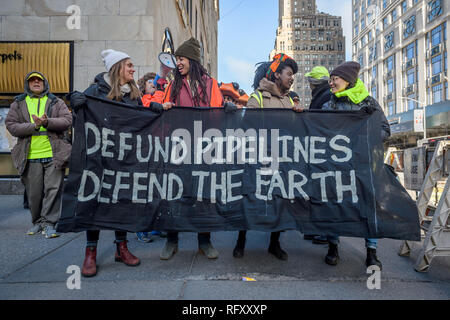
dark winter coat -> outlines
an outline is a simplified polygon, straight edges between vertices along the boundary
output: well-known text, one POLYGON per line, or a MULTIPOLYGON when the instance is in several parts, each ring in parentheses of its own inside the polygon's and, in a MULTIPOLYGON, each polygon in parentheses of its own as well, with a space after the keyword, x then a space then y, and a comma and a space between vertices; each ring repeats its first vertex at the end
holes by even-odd
POLYGON ((381 107, 377 101, 373 97, 369 96, 367 92, 365 92, 366 97, 358 103, 353 102, 350 97, 353 96, 353 97, 364 93, 365 88, 362 82, 359 79, 355 87, 347 90, 358 91, 354 89, 362 88, 360 92, 356 92, 356 95, 351 95, 338 97, 333 93, 329 105, 323 108, 323 110, 360 110, 364 108, 371 113, 375 111, 381 112, 383 118, 381 128, 382 126, 382 133, 383 141, 387 140, 390 135, 390 128, 389 124, 381 107))
MULTIPOLYGON (((94 83, 89 86, 84 92, 85 94, 104 99, 108 100, 107 96, 111 90, 111 86, 105 81, 105 76, 108 72, 104 72, 97 75, 94 80, 94 83)), ((142 102, 140 98, 134 100, 130 98, 130 93, 125 93, 122 97, 122 101, 118 101, 120 102, 128 104, 142 106, 142 102)))
MULTIPOLYGON (((52 150, 53 162, 56 168, 61 169, 67 166, 71 152, 71 144, 67 141, 65 133, 70 127, 72 123, 72 115, 69 110, 64 101, 52 94, 48 90, 49 86, 46 78, 40 73, 44 79, 44 91, 38 97, 48 97, 45 107, 45 114, 48 116, 47 133, 52 150)), ((12 136, 17 137, 17 143, 11 151, 11 154, 14 165, 18 171, 21 176, 26 167, 32 136, 38 133, 35 129, 35 124, 31 121, 26 100, 27 95, 33 97, 33 94, 29 88, 28 81, 25 80, 25 93, 15 97, 14 101, 11 105, 5 121, 6 127, 12 136)))
POLYGON ((312 99, 310 104, 309 109, 315 109, 317 110, 327 106, 328 105, 332 95, 329 84, 328 83, 324 83, 324 84, 316 86, 312 91, 312 99))

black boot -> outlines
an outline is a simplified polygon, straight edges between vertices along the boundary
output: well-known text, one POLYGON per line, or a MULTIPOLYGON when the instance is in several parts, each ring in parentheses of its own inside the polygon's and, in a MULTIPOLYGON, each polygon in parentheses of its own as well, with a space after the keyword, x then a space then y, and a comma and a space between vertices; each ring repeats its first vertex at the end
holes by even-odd
POLYGON ((325 258, 325 262, 330 265, 335 266, 337 265, 339 260, 338 249, 338 245, 330 242, 328 252, 325 258))
POLYGON ((281 260, 287 260, 288 258, 288 254, 281 248, 279 240, 281 232, 272 232, 271 235, 270 240, 270 244, 268 250, 268 252, 272 254, 276 257, 281 260))
POLYGON ((281 247, 279 241, 275 241, 277 242, 271 242, 268 249, 268 252, 272 254, 277 258, 281 260, 286 260, 288 259, 288 255, 281 247))
POLYGON ((381 271, 382 268, 382 264, 381 263, 378 259, 376 253, 376 249, 368 248, 367 247, 367 251, 366 266, 368 267, 372 265, 375 265, 379 267, 381 271))
POLYGON ((237 258, 241 258, 244 256, 244 252, 246 241, 246 231, 239 231, 239 234, 237 242, 235 247, 233 251, 233 257, 237 258))

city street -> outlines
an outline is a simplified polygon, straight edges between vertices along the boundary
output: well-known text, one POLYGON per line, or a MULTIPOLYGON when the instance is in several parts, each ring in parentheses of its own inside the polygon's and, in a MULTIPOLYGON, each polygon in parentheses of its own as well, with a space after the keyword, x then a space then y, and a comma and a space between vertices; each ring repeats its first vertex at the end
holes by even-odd
POLYGON ((179 251, 170 261, 161 261, 158 256, 166 240, 159 238, 151 243, 139 243, 133 233, 128 235, 130 251, 141 259, 141 266, 129 267, 114 261, 113 231, 102 231, 98 248, 99 273, 94 278, 81 278, 80 289, 68 289, 67 280, 72 274, 65 271, 72 265, 81 267, 84 257, 85 233, 62 234, 59 238, 47 239, 42 235, 28 236, 26 232, 30 226, 30 213, 22 208, 22 196, 0 195, 0 249, 2 256, 0 263, 0 300, 97 299, 240 300, 249 300, 354 299, 358 300, 375 299, 450 299, 450 257, 434 258, 428 273, 416 273, 413 268, 420 244, 415 244, 411 257, 401 257, 396 254, 401 241, 388 239, 380 240, 378 255, 383 264, 380 289, 368 290, 367 281, 370 275, 366 273, 364 239, 342 238, 340 246, 340 263, 335 268, 322 262, 327 252, 327 245, 316 245, 303 239, 303 235, 296 231, 287 231, 281 235, 281 245, 289 254, 289 261, 281 261, 266 252, 270 234, 252 231, 247 234, 247 247, 243 259, 233 258, 232 253, 238 232, 217 232, 212 234, 213 243, 220 253, 219 259, 211 261, 197 252, 196 235, 192 233, 181 233, 179 251), (252 278, 257 281, 242 281, 242 277, 252 278))

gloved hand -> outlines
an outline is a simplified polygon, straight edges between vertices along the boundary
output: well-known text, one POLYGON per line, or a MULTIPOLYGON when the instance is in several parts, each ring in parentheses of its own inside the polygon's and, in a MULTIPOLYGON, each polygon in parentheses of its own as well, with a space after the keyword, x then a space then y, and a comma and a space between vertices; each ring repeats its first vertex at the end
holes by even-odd
POLYGON ((238 109, 236 105, 235 104, 230 102, 226 102, 224 105, 224 111, 228 113, 233 112, 234 112, 238 109))
POLYGON ((75 91, 73 92, 68 94, 67 97, 70 101, 70 105, 73 111, 74 109, 75 113, 77 110, 86 104, 86 98, 85 94, 77 91, 75 91))
POLYGON ((159 103, 155 102, 151 102, 150 105, 150 109, 154 111, 159 113, 163 112, 164 108, 163 110, 163 105, 159 103))

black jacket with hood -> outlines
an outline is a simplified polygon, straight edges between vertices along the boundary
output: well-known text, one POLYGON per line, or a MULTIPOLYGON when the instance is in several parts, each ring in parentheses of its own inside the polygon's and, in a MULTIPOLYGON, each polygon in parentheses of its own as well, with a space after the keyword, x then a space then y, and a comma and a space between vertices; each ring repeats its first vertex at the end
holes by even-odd
POLYGON ((332 95, 328 82, 326 82, 322 84, 315 87, 312 92, 312 99, 310 104, 309 109, 317 109, 315 110, 321 109, 328 106, 329 103, 331 99, 332 95))
MULTIPOLYGON (((108 83, 105 78, 108 74, 107 72, 103 72, 95 76, 94 83, 89 86, 84 92, 85 94, 97 97, 108 100, 107 96, 111 89, 111 87, 108 83)), ((129 92, 123 94, 122 101, 118 101, 120 102, 133 105, 142 106, 141 98, 135 99, 131 99, 129 92)))

